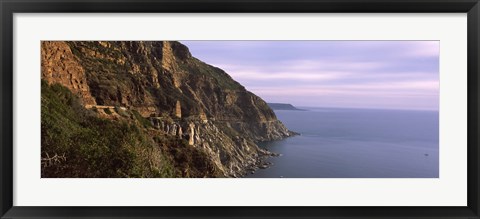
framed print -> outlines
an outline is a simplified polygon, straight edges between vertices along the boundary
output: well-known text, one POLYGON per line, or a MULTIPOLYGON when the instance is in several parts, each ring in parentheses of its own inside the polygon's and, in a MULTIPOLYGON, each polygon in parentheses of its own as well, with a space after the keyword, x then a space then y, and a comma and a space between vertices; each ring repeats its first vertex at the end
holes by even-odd
POLYGON ((2 87, 1 218, 82 217, 89 218, 140 217, 177 218, 294 218, 313 217, 338 218, 373 217, 396 218, 478 218, 478 19, 478 0, 456 1, 302 1, 147 1, 114 1, 2 1, 1 79, 2 87))

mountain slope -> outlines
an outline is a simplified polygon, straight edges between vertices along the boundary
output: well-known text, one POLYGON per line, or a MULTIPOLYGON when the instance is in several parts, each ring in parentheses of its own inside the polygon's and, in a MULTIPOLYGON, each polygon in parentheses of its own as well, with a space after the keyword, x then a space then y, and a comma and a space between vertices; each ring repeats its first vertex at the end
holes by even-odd
MULTIPOLYGON (((241 176, 247 169, 254 168, 268 152, 260 149, 254 142, 280 139, 292 135, 276 117, 274 113, 262 99, 247 90, 222 70, 207 64, 191 56, 186 46, 177 42, 166 41, 160 42, 123 41, 119 42, 99 42, 87 41, 53 42, 43 41, 42 46, 42 79, 51 84, 57 83, 66 87, 77 96, 85 107, 96 111, 98 117, 142 125, 141 132, 152 139, 171 138, 183 139, 189 148, 206 154, 208 158, 198 157, 195 159, 206 159, 214 164, 216 171, 225 176, 241 176), (133 116, 121 115, 128 114, 133 116)), ((167 144, 164 149, 159 152, 168 157, 175 153, 167 144)), ((192 164, 181 167, 174 167, 183 174, 193 168, 192 164)), ((203 175, 207 177, 219 176, 215 173, 203 175)), ((159 144, 154 140, 152 144, 159 144)))

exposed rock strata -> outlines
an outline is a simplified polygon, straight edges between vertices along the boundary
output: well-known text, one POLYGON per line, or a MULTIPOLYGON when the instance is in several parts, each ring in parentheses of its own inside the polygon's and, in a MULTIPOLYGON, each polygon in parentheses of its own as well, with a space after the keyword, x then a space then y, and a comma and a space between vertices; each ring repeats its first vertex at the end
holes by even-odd
POLYGON ((50 83, 59 83, 68 88, 82 99, 85 104, 95 104, 95 101, 91 94, 87 83, 85 71, 79 62, 78 58, 74 55, 73 55, 69 45, 63 42, 42 42, 41 53, 41 67, 42 79, 44 79, 50 83))
POLYGON ((177 42, 125 42, 42 42, 42 78, 51 83, 60 83, 75 92, 85 104, 122 107, 127 110, 138 111, 143 118, 148 118, 153 128, 167 134, 184 139, 192 147, 205 151, 225 176, 240 176, 253 166, 263 157, 272 154, 259 148, 254 142, 282 139, 293 134, 276 118, 274 113, 263 100, 232 79, 226 72, 192 57, 187 47, 177 42))

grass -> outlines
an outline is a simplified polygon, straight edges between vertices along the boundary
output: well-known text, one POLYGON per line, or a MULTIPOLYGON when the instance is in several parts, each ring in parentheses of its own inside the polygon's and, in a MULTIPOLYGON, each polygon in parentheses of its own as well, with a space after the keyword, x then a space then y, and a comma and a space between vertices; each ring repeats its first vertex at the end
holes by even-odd
POLYGON ((58 84, 49 85, 42 80, 41 140, 42 146, 42 157, 46 157, 46 154, 53 155, 65 155, 66 159, 51 165, 42 165, 42 177, 175 177, 175 169, 168 157, 163 154, 157 144, 138 127, 125 121, 113 121, 96 117, 94 113, 85 109, 79 102, 76 96, 71 93, 68 89, 58 84))
POLYGON ((140 122, 140 123, 144 128, 148 128, 152 127, 152 125, 150 121, 142 116, 141 116, 139 112, 135 110, 132 110, 132 113, 135 119, 140 122))
MULTIPOLYGON (((130 111, 133 119, 128 116, 119 121, 98 118, 94 111, 85 109, 80 103, 78 99, 69 89, 58 84, 49 85, 42 79, 41 108, 41 155, 43 159, 57 155, 66 157, 55 162, 42 165, 41 176, 47 178, 57 177, 64 178, 108 178, 131 177, 137 178, 150 177, 220 177, 221 173, 205 152, 191 146, 183 139, 173 136, 158 133, 150 134, 143 128, 151 126, 150 122, 136 111, 130 111), (140 123, 143 127, 139 127, 140 123)), ((127 111, 118 110, 128 115, 127 111)))

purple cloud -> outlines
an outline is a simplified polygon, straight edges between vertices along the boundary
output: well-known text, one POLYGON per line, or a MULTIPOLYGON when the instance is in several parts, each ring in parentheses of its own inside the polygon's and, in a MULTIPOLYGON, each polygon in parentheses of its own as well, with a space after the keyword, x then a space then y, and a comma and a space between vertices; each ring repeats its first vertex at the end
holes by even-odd
POLYGON ((249 90, 255 93, 269 102, 283 102, 301 106, 374 108, 438 110, 439 94, 439 41, 181 41, 187 45, 194 56, 205 62, 223 69, 249 90))

